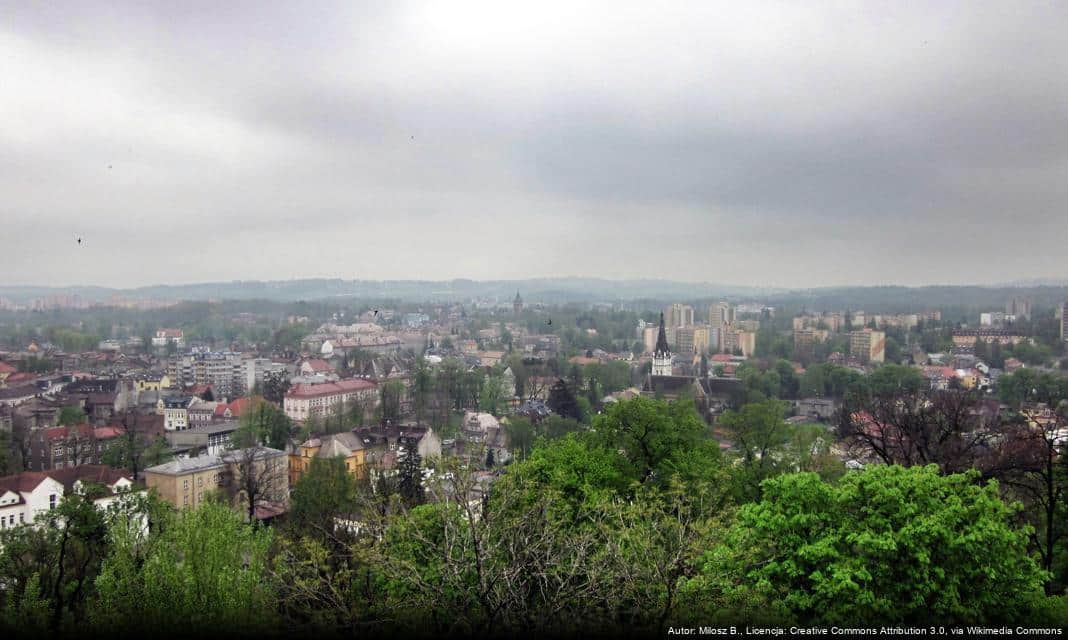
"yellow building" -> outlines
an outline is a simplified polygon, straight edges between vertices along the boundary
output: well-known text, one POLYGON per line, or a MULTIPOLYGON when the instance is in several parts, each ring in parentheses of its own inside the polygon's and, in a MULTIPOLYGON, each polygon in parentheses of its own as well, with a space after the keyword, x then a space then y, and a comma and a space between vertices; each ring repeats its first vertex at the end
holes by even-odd
POLYGON ((153 391, 160 391, 171 387, 170 377, 165 374, 157 378, 140 378, 135 381, 135 387, 138 392, 153 391))
POLYGON ((279 512, 285 510, 288 504, 289 485, 286 467, 285 452, 267 447, 230 451, 220 456, 209 455, 173 460, 144 470, 146 486, 155 490, 160 497, 178 509, 196 508, 207 499, 211 491, 221 492, 237 511, 247 509, 247 499, 242 488, 242 469, 250 466, 259 486, 259 496, 256 507, 258 516, 261 508, 266 508, 268 504, 279 512))
POLYGON ((289 466, 289 482, 291 486, 296 485, 311 466, 313 460, 317 458, 321 459, 340 458, 344 459, 347 471, 356 477, 363 479, 366 475, 366 451, 362 438, 351 432, 344 432, 310 439, 300 445, 295 453, 290 455, 289 466))
POLYGON ((222 485, 222 478, 227 466, 219 456, 203 456, 186 459, 178 459, 145 470, 145 483, 151 489, 155 489, 160 498, 179 509, 196 508, 205 500, 205 492, 218 490, 222 485))
POLYGON ((680 327, 676 329, 675 334, 676 342, 679 353, 686 354, 700 354, 708 351, 710 339, 710 334, 708 326, 692 325, 693 326, 680 327))

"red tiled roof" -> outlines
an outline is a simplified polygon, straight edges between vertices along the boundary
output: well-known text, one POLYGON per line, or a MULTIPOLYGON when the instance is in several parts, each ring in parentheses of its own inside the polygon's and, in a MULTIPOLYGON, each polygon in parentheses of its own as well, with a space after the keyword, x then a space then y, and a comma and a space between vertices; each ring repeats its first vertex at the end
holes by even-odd
POLYGON ((68 468, 36 472, 29 471, 7 476, 0 477, 0 495, 6 491, 23 492, 31 491, 47 478, 51 478, 64 485, 65 489, 70 490, 78 480, 102 484, 110 486, 122 478, 133 479, 128 472, 111 468, 105 465, 82 465, 68 468))
POLYGON ((328 396, 374 389, 378 386, 374 381, 357 378, 353 379, 340 380, 336 382, 317 384, 309 384, 301 383, 293 386, 286 394, 286 398, 310 398, 328 396))
POLYGON ((254 401, 262 401, 261 397, 258 396, 254 397, 244 397, 238 398, 228 403, 219 403, 215 408, 214 414, 217 418, 225 416, 227 410, 229 409, 231 417, 240 417, 247 409, 251 407, 254 401))
POLYGON ((312 371, 319 373, 320 372, 329 372, 334 370, 331 365, 324 360, 320 359, 309 359, 304 362, 312 371))
POLYGON ((95 437, 97 439, 109 439, 117 437, 125 432, 122 427, 112 425, 100 427, 93 427, 87 423, 83 423, 75 426, 61 426, 48 428, 41 430, 41 438, 46 441, 62 440, 68 438, 71 434, 71 430, 76 430, 78 436, 85 438, 95 437))
POLYGON ((11 374, 16 372, 16 368, 5 362, 0 361, 0 374, 6 373, 11 374))
POLYGON ((716 353, 718 354, 713 354, 710 358, 711 361, 716 362, 731 362, 733 357, 729 354, 721 353, 716 353))

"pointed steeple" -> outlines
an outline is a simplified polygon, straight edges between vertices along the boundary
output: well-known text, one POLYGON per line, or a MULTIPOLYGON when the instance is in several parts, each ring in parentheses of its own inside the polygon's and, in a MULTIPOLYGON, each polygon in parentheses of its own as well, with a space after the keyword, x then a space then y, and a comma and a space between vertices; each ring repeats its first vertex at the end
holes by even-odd
POLYGON ((663 312, 661 312, 660 316, 658 336, 654 354, 666 354, 670 352, 670 348, 667 340, 663 312))

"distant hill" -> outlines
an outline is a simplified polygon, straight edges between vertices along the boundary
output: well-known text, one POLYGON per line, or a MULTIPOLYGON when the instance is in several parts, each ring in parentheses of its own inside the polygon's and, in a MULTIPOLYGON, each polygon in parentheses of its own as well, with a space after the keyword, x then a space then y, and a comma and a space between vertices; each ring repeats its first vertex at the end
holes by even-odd
POLYGON ((76 295, 89 302, 106 302, 114 296, 129 300, 268 300, 281 302, 316 301, 346 298, 411 302, 434 301, 463 301, 477 298, 510 301, 518 290, 525 300, 559 304, 563 303, 697 301, 725 298, 736 301, 755 301, 792 308, 803 307, 814 310, 863 309, 870 312, 914 310, 953 307, 996 310, 1004 307, 1005 301, 1014 296, 1028 296, 1039 306, 1052 306, 1068 300, 1068 286, 1043 284, 983 286, 955 286, 947 285, 916 287, 890 286, 813 288, 795 290, 727 285, 718 283, 694 283, 655 279, 615 280, 592 278, 557 278, 481 281, 462 279, 443 281, 394 280, 390 281, 351 280, 320 278, 282 281, 241 281, 152 286, 124 289, 89 286, 62 287, 0 286, 0 297, 20 303, 51 296, 76 295))

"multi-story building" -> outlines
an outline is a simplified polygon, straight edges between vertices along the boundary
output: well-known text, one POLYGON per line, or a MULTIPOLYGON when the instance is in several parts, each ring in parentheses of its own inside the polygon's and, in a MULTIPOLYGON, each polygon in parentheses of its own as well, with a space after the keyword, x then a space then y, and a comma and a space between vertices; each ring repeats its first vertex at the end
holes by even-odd
POLYGON ((1029 339, 1025 336, 1021 335, 1016 331, 1009 329, 959 329, 953 331, 952 338, 955 345, 960 346, 974 346, 977 341, 981 339, 988 343, 997 342, 1002 345, 1012 344, 1014 345, 1029 339))
POLYGON ((760 327, 760 320, 754 319, 750 319, 746 320, 736 320, 733 325, 735 328, 746 331, 755 332, 759 331, 760 327))
POLYGON ((165 347, 169 344, 173 344, 178 350, 185 347, 184 333, 181 329, 169 328, 164 328, 156 331, 151 341, 154 347, 165 347))
POLYGON ((1032 299, 1024 297, 1014 297, 1005 303, 1005 313, 1016 317, 1021 320, 1029 320, 1032 314, 1032 299))
POLYGON ((858 359, 863 364, 885 362, 885 332, 865 328, 861 330, 850 332, 850 355, 858 359))
POLYGON ((1061 304, 1060 323, 1060 336, 1062 341, 1068 341, 1068 302, 1061 304))
POLYGON ((742 356, 749 357, 755 353, 755 343, 756 335, 754 332, 731 328, 723 330, 723 343, 722 350, 726 353, 732 353, 741 352, 742 356))
POLYGON ((275 362, 268 358, 247 358, 242 360, 242 367, 244 371, 244 390, 247 393, 256 388, 262 388, 265 380, 272 376, 286 376, 290 373, 287 365, 283 363, 275 362))
POLYGON ((699 354, 707 352, 709 348, 710 340, 709 327, 700 325, 692 325, 678 328, 675 331, 676 343, 679 353, 684 354, 699 354))
POLYGON ((207 385, 211 386, 217 399, 228 398, 244 395, 249 391, 246 386, 247 374, 240 354, 229 352, 213 352, 205 350, 197 350, 192 353, 172 358, 168 363, 168 376, 181 388, 199 385, 207 385))
POLYGON ((166 398, 162 400, 164 407, 163 411, 164 419, 164 429, 167 431, 182 431, 190 427, 189 414, 189 408, 195 399, 187 397, 175 397, 173 398, 166 398))
POLYGON ((795 351, 798 355, 812 355, 815 341, 815 330, 811 328, 795 328, 793 332, 795 351))
POLYGON ((62 469, 42 471, 27 471, 17 474, 0 477, 0 529, 33 523, 39 515, 57 508, 64 495, 72 492, 81 494, 89 484, 104 488, 103 494, 94 493, 93 502, 97 508, 104 510, 124 494, 140 491, 128 472, 101 465, 84 465, 62 469))
POLYGON ((718 302, 709 306, 708 317, 709 325, 714 328, 718 328, 724 325, 731 325, 734 321, 734 309, 726 302, 718 302))
POLYGON ((284 396, 283 408, 286 415, 294 421, 303 422, 312 417, 323 418, 333 414, 354 402, 360 403, 366 412, 373 411, 378 401, 378 386, 374 381, 357 378, 319 384, 296 384, 284 396))
POLYGON ((28 464, 29 470, 44 471, 99 463, 103 453, 118 438, 125 432, 118 426, 93 427, 87 424, 72 426, 60 426, 35 430, 31 435, 28 464))
POLYGON ((235 509, 247 509, 247 498, 242 487, 242 473, 254 473, 261 496, 257 501, 257 512, 270 506, 270 512, 284 511, 288 504, 289 482, 287 455, 282 451, 266 447, 258 447, 254 449, 234 450, 217 456, 209 455, 174 460, 145 470, 145 480, 147 487, 155 489, 160 497, 179 509, 195 508, 207 499, 208 492, 215 491, 224 494, 232 503, 235 509))
POLYGON ((692 306, 679 303, 675 303, 664 309, 665 325, 672 328, 692 326, 695 320, 694 315, 694 310, 692 306))

